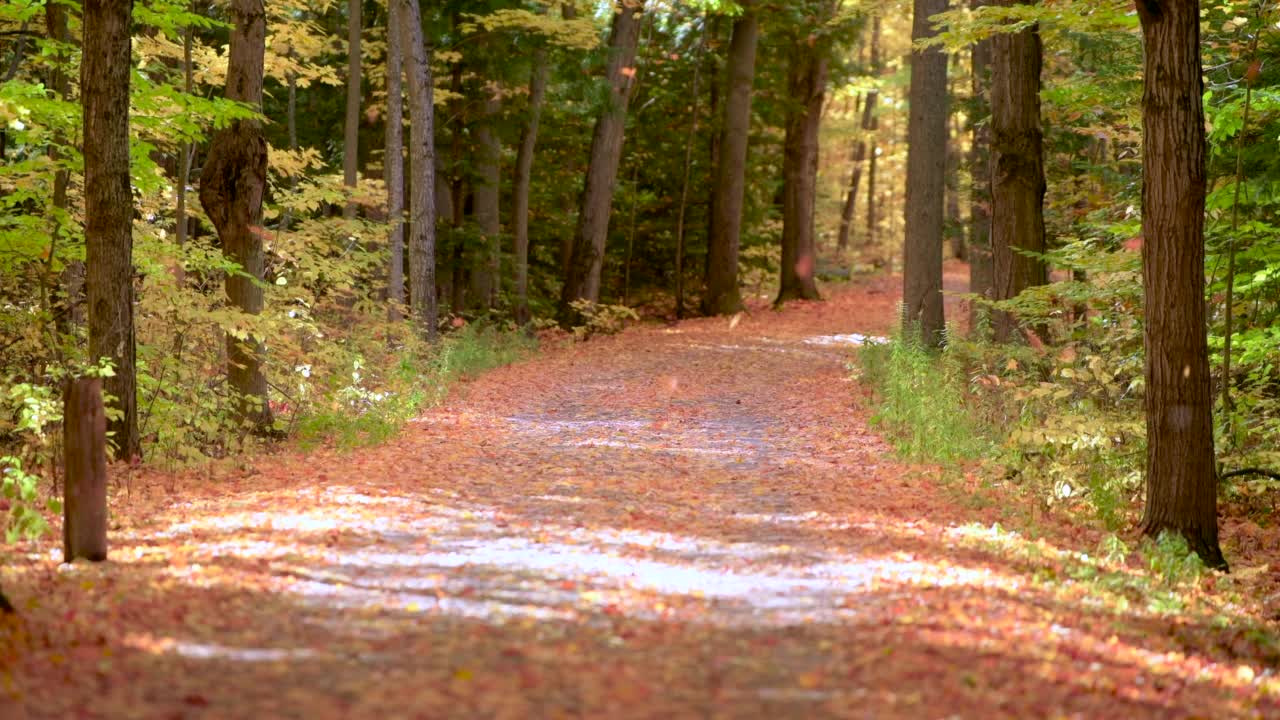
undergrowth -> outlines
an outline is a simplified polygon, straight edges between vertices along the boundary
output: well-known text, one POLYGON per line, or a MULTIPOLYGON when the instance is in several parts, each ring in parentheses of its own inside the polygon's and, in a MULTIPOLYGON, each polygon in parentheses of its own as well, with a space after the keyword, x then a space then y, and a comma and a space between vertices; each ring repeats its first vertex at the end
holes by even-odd
POLYGON ((945 462, 960 461, 982 457, 990 451, 990 443, 968 410, 959 368, 944 355, 934 355, 917 342, 900 334, 883 343, 871 343, 864 346, 860 356, 862 372, 880 395, 880 405, 871 422, 883 430, 901 455, 914 460, 945 462))
POLYGON ((376 444, 387 441, 409 420, 425 409, 437 404, 445 398, 450 386, 461 379, 516 361, 534 349, 536 341, 522 332, 502 330, 491 325, 472 324, 444 337, 436 347, 401 350, 374 367, 387 368, 375 376, 370 376, 371 369, 358 354, 351 360, 351 374, 329 390, 324 399, 298 418, 297 435, 305 448, 331 439, 340 447, 348 448, 376 444))

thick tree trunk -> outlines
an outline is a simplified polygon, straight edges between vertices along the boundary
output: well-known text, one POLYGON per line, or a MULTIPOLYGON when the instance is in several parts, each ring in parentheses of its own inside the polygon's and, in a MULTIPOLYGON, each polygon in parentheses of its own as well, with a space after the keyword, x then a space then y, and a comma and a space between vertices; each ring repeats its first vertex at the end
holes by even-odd
POLYGON ((404 199, 405 189, 403 143, 403 67, 401 3, 391 0, 388 10, 386 69, 387 105, 384 154, 384 178, 387 188, 388 245, 389 251, 388 282, 388 319, 393 322, 401 320, 401 309, 405 300, 404 275, 404 199))
MULTIPOLYGON (((262 240, 262 202, 266 184, 267 146, 260 121, 252 118, 235 121, 215 134, 202 170, 200 193, 201 203, 221 238, 224 255, 242 268, 243 273, 227 274, 226 291, 231 304, 248 315, 259 315, 263 308, 263 292, 261 285, 264 267, 262 240)), ((263 0, 232 0, 231 9, 235 24, 231 34, 226 93, 228 99, 260 107, 262 99, 266 25, 263 0)), ((261 432, 270 428, 272 417, 268 401, 268 385, 262 370, 263 344, 256 338, 241 340, 229 332, 226 337, 228 364, 227 373, 230 386, 238 394, 241 419, 261 432)))
POLYGON ((599 302, 601 276, 615 184, 622 151, 627 113, 635 72, 635 59, 641 23, 642 0, 618 0, 609 44, 610 56, 606 74, 610 87, 608 104, 597 121, 593 135, 589 165, 582 195, 567 277, 561 295, 559 313, 561 323, 567 326, 576 324, 579 319, 570 306, 573 301, 581 299, 599 302))
POLYGON ((864 102, 860 127, 862 133, 853 148, 851 180, 841 216, 837 247, 842 252, 848 248, 853 225, 862 170, 868 147, 867 133, 871 131, 878 95, 877 91, 873 90, 868 93, 864 102))
POLYGON ((413 175, 411 186, 410 211, 411 231, 409 241, 410 294, 412 314, 426 340, 434 341, 438 332, 435 266, 435 162, 433 88, 431 71, 421 25, 421 13, 418 0, 394 0, 400 3, 401 39, 403 46, 409 90, 411 127, 410 156, 413 175))
MULTIPOLYGON (((1040 110, 1042 48, 1038 28, 1032 27, 1016 33, 1001 33, 992 37, 991 121, 991 196, 992 200, 991 229, 994 299, 1009 300, 1030 287, 1047 283, 1047 270, 1043 261, 1024 255, 1026 251, 1043 253, 1045 249, 1045 229, 1043 215, 1043 201, 1046 189, 1040 110)), ((1017 334, 1017 320, 1011 313, 994 312, 993 321, 996 340, 1006 343, 1017 334)))
MULTIPOLYGON (((915 49, 911 55, 911 80, 909 101, 907 183, 904 210, 905 229, 904 258, 903 328, 917 328, 925 347, 940 347, 944 340, 944 320, 942 290, 942 255, 947 113, 946 55, 936 46, 925 50, 915 49)), ((947 9, 947 0, 914 0, 912 40, 917 41, 933 37, 936 33, 931 21, 932 16, 947 9)))
POLYGON ((1214 457, 1211 385, 1206 334, 1203 222, 1206 185, 1206 151, 1198 0, 1137 0, 1145 47, 1143 113, 1143 262, 1145 317, 1147 454, 1146 459, 1146 504, 1142 524, 1144 532, 1154 537, 1166 531, 1180 534, 1208 566, 1227 567, 1219 545, 1217 522, 1217 480, 1214 457))
POLYGON ((710 315, 735 313, 742 309, 738 278, 738 261, 751 116, 751 100, 759 26, 754 8, 746 4, 744 13, 734 22, 728 56, 728 86, 719 165, 716 169, 714 212, 708 248, 706 291, 703 300, 703 313, 710 315))
MULTIPOLYGON (((348 0, 348 70, 344 127, 343 162, 344 185, 352 189, 356 188, 358 176, 358 139, 361 99, 362 72, 361 53, 361 33, 362 27, 361 10, 362 0, 348 0)), ((344 208, 344 217, 350 219, 355 217, 358 205, 353 201, 348 201, 344 208)))
POLYGON ((132 3, 115 0, 86 0, 83 7, 83 34, 85 46, 94 50, 84 53, 81 68, 81 92, 84 128, 86 282, 89 311, 89 358, 110 358, 116 372, 105 381, 105 391, 114 397, 119 414, 107 424, 115 446, 115 458, 129 460, 141 454, 137 420, 132 243, 133 201, 130 182, 129 114, 130 94, 132 3))
POLYGON ((470 288, 473 293, 472 305, 483 310, 495 307, 500 284, 501 222, 500 210, 501 154, 500 141, 494 127, 500 106, 499 101, 491 96, 484 99, 482 116, 475 128, 475 160, 477 171, 474 190, 473 211, 483 242, 482 250, 474 258, 470 288))
MULTIPOLYGON (((974 44, 971 53, 971 82, 972 104, 970 115, 972 138, 969 158, 971 179, 969 238, 968 242, 970 267, 969 292, 989 299, 994 296, 991 245, 991 230, 990 107, 989 94, 991 55, 991 40, 986 38, 974 44)), ((988 314, 983 306, 975 302, 970 306, 970 330, 975 333, 982 325, 982 320, 988 314)), ((975 9, 987 4, 987 0, 971 0, 971 8, 975 9)))
MULTIPOLYGON (((815 212, 819 133, 828 74, 827 41, 817 41, 807 35, 795 39, 790 45, 787 76, 789 101, 785 128, 784 151, 783 225, 781 255, 780 289, 775 305, 794 299, 815 300, 819 298, 815 280, 816 259, 815 212)), ((835 11, 835 3, 824 2, 820 11, 824 20, 835 11)))

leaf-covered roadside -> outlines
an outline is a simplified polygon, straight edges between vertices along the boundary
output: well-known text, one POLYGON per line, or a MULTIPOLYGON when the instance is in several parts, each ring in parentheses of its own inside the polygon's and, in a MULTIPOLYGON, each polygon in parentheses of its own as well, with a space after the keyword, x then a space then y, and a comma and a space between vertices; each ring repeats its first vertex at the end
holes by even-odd
MULTIPOLYGON (((1272 671, 1274 625, 1231 597, 1251 579, 1172 576, 1096 550, 1101 535, 1054 516, 1029 527, 1016 503, 995 504, 976 475, 941 481, 936 467, 903 464, 866 425, 868 391, 846 378, 852 317, 860 334, 885 334, 895 313, 892 286, 881 280, 820 304, 638 330, 554 349, 532 360, 490 372, 386 445, 343 453, 323 449, 265 457, 216 479, 145 472, 114 494, 113 562, 56 570, 49 544, 27 544, 25 557, 0 569, 0 581, 23 612, 7 630, 3 688, 18 717, 123 716, 420 717, 1028 717, 1266 717, 1280 711, 1272 671)), ((1240 539, 1227 524, 1225 544, 1237 552, 1240 539)))

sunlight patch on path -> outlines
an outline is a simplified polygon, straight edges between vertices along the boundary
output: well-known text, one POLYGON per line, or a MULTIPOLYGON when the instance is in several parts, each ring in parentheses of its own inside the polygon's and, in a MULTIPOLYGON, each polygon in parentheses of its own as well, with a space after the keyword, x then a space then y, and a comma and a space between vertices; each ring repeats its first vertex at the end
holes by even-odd
MULTIPOLYGON (((829 622, 858 615, 859 593, 899 586, 1010 586, 1017 582, 986 569, 940 565, 905 555, 865 557, 850 553, 620 528, 588 528, 536 522, 516 529, 497 508, 449 505, 403 497, 378 497, 345 490, 326 492, 313 510, 283 514, 248 512, 176 523, 158 536, 188 535, 209 559, 205 566, 215 569, 224 559, 269 560, 265 571, 284 581, 285 590, 327 608, 392 607, 497 621, 514 617, 565 620, 595 614, 607 606, 634 617, 657 618, 648 596, 671 596, 706 604, 703 621, 720 626, 773 626, 809 622, 829 622), (337 539, 320 543, 243 537, 244 531, 286 529, 337 539), (212 532, 226 536, 199 541, 212 532)), ((762 522, 831 526, 835 520, 817 512, 794 515, 743 514, 735 517, 762 522)), ((196 585, 231 580, 225 573, 204 573, 197 567, 171 570, 171 577, 196 585)))
POLYGON ((871 336, 854 333, 849 334, 839 334, 809 337, 803 340, 805 344, 821 346, 837 346, 842 345, 857 346, 886 343, 887 339, 880 336, 871 336))

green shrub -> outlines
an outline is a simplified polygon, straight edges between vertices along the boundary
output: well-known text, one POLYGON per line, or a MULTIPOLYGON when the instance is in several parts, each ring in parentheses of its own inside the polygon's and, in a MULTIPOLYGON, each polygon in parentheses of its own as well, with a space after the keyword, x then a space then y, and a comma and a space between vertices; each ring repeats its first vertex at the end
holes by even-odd
POLYGON ((879 396, 880 404, 872 419, 872 423, 885 429, 890 440, 901 454, 911 459, 947 462, 978 458, 989 452, 991 445, 981 434, 966 405, 963 378, 945 356, 932 353, 921 347, 918 342, 899 335, 885 343, 871 343, 862 348, 860 360, 863 373, 879 396))

